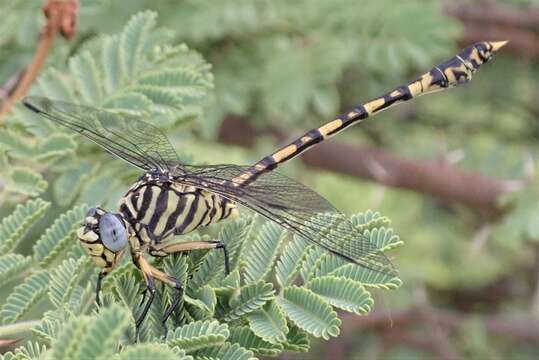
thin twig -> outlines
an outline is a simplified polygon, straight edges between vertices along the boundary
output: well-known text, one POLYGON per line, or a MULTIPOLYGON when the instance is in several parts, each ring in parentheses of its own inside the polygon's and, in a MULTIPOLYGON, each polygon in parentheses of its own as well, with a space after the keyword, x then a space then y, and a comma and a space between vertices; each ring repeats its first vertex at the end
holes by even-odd
POLYGON ((2 105, 0 112, 0 119, 11 110, 12 106, 21 98, 25 95, 32 84, 38 75, 49 53, 55 37, 58 32, 63 36, 68 39, 74 36, 76 20, 76 15, 78 8, 78 0, 45 0, 43 7, 43 11, 47 19, 47 21, 42 30, 38 46, 31 63, 27 68, 22 78, 18 84, 15 90, 7 100, 2 105))
POLYGON ((32 328, 38 325, 41 322, 38 320, 32 320, 30 321, 23 321, 8 325, 0 326, 0 339, 3 338, 11 337, 15 335, 27 332, 32 328))

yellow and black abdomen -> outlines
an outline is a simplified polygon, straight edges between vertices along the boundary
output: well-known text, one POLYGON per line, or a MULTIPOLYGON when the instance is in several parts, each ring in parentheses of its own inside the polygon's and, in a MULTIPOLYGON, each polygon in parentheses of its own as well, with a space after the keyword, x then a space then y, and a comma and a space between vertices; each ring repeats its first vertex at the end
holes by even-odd
POLYGON ((140 182, 134 185, 120 201, 120 211, 133 227, 139 238, 144 243, 158 243, 174 235, 186 234, 202 226, 206 226, 224 219, 237 216, 238 211, 234 202, 198 188, 165 181, 167 182, 140 182))

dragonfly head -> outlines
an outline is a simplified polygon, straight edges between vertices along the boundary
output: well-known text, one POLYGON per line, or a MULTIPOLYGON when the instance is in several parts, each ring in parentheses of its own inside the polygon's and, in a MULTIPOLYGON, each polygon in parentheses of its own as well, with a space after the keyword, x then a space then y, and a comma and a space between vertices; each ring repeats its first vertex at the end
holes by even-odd
POLYGON ((96 265, 108 271, 112 270, 120 260, 124 250, 128 243, 128 226, 126 221, 121 215, 108 212, 101 208, 98 207, 89 209, 85 217, 83 225, 77 230, 77 235, 84 249, 92 258, 96 265))

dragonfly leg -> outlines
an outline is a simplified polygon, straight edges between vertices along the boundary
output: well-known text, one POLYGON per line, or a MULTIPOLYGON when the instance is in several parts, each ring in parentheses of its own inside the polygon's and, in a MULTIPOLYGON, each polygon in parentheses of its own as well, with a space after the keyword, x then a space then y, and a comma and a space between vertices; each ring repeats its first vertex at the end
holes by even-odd
POLYGON ((101 305, 100 294, 102 285, 102 281, 104 277, 109 273, 103 270, 99 273, 96 285, 96 292, 95 299, 96 297, 96 302, 99 308, 101 305))
MULTIPOLYGON (((142 272, 146 282, 147 290, 149 293, 149 297, 143 309, 141 314, 135 323, 136 327, 136 338, 138 341, 139 335, 140 327, 147 315, 151 305, 154 299, 156 290, 152 274, 152 268, 140 253, 135 255, 135 262, 137 266, 142 272)), ((141 304, 143 303, 145 298, 145 293, 141 304)))
POLYGON ((145 301, 147 293, 147 288, 144 288, 142 292, 142 297, 141 301, 138 306, 139 307, 141 307, 145 301))
POLYGON ((154 297, 155 291, 155 287, 153 283, 153 279, 158 280, 176 289, 177 291, 171 305, 166 310, 163 316, 162 321, 163 326, 165 329, 165 338, 167 331, 166 322, 176 308, 177 308, 181 301, 183 293, 183 288, 178 280, 172 276, 161 271, 152 266, 139 254, 136 258, 138 266, 142 271, 147 282, 147 289, 144 293, 143 301, 141 302, 141 306, 144 301, 145 296, 148 291, 150 292, 150 297, 144 308, 142 313, 136 323, 137 327, 137 339, 138 337, 138 329, 146 316, 154 297))
POLYGON ((223 249, 225 268, 226 274, 230 274, 230 266, 229 255, 225 244, 217 240, 214 241, 194 241, 178 243, 166 244, 159 244, 150 246, 150 254, 154 256, 164 256, 175 253, 180 252, 185 252, 194 250, 207 249, 223 249))
POLYGON ((175 296, 171 304, 167 309, 164 314, 162 320, 162 324, 165 330, 165 338, 166 338, 168 330, 166 324, 166 322, 171 315, 181 302, 183 293, 183 289, 180 283, 176 280, 176 285, 174 286, 177 291, 176 290, 175 296))

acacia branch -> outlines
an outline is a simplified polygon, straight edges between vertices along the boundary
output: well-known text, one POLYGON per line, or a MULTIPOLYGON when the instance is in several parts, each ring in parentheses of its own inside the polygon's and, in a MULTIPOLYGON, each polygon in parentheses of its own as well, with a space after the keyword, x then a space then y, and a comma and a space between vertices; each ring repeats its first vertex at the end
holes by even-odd
MULTIPOLYGON (((510 180, 499 180, 486 177, 476 173, 461 170, 450 164, 431 161, 421 161, 408 159, 381 149, 373 147, 352 145, 334 140, 330 140, 321 144, 302 155, 300 159, 309 166, 332 171, 374 181, 389 186, 418 192, 429 195, 448 203, 459 203, 486 217, 493 217, 500 214, 502 210, 497 201, 500 196, 521 186, 520 181, 510 180)), ((288 138, 283 131, 275 128, 258 131, 247 121, 239 117, 227 117, 221 127, 219 137, 221 142, 245 146, 254 146, 256 136, 266 132, 275 136, 281 142, 288 138)))
POLYGON ((47 20, 42 30, 39 42, 31 63, 27 68, 16 88, 6 101, 2 104, 0 111, 0 119, 9 112, 14 104, 27 93, 28 90, 38 75, 44 63, 53 43, 56 34, 60 33, 64 38, 69 39, 75 34, 76 16, 78 8, 78 0, 46 0, 43 6, 43 11, 47 20))

